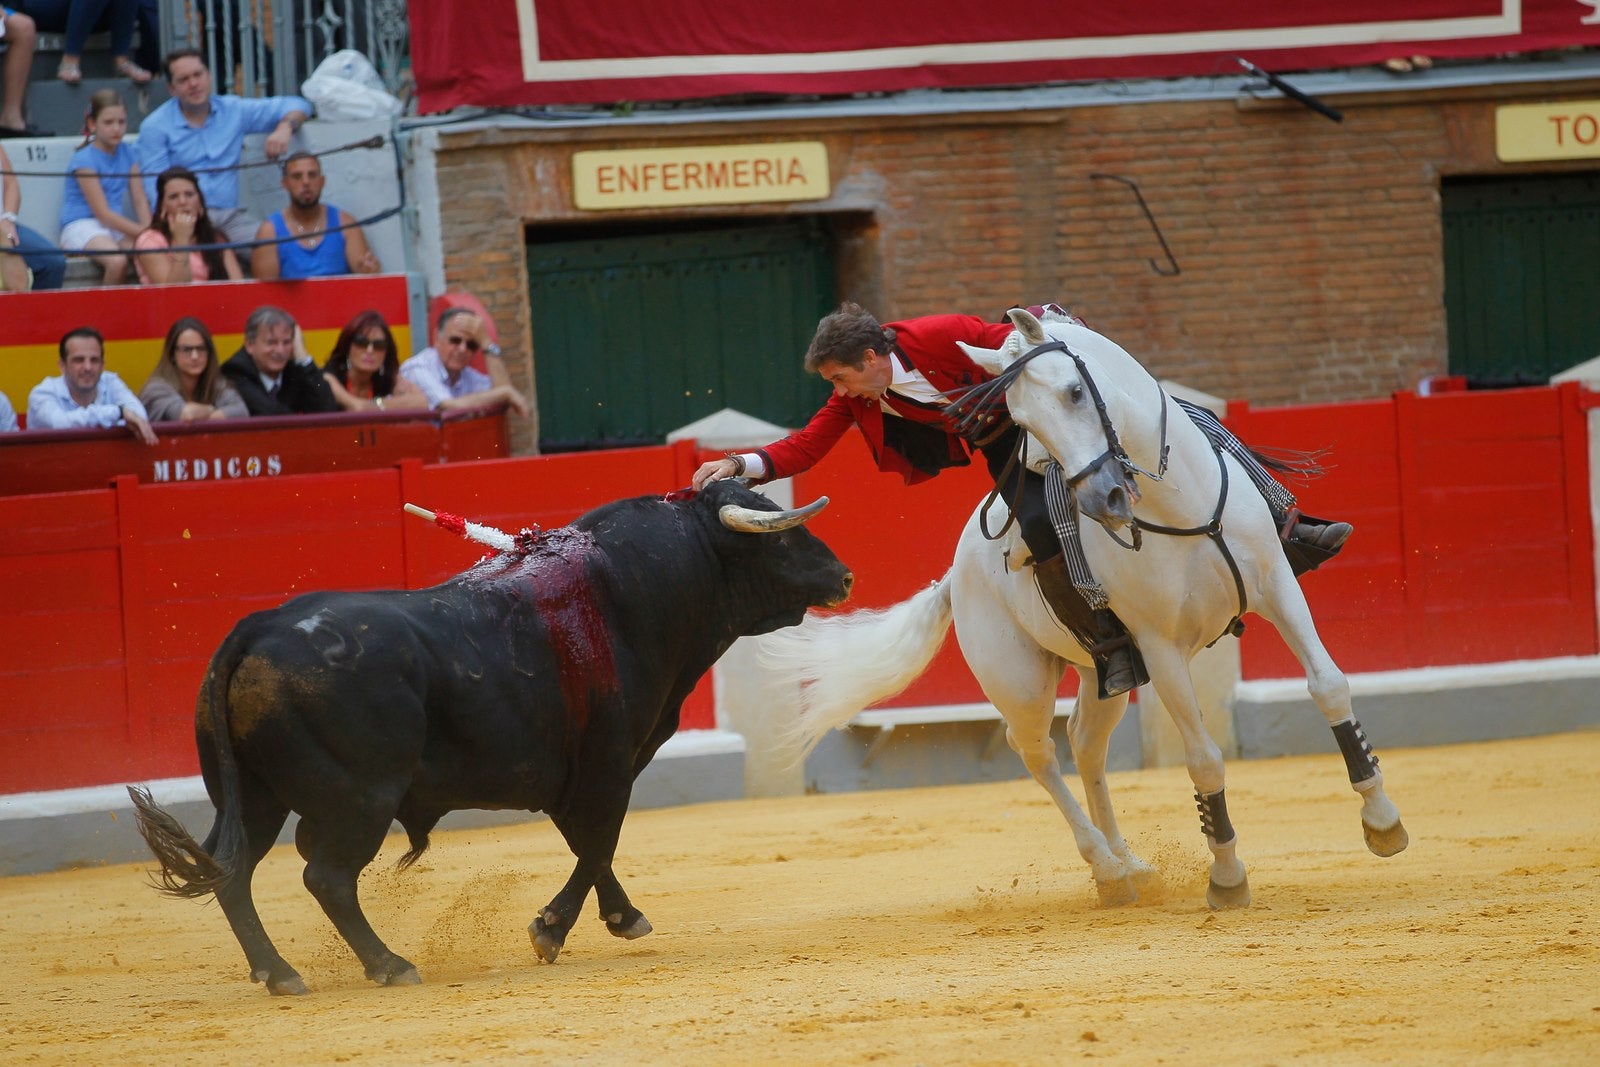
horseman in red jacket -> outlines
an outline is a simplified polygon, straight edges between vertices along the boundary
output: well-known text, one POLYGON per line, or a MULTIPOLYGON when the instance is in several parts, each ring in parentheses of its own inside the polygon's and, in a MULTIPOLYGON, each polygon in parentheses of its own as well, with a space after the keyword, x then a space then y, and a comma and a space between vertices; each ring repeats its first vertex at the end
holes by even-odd
MULTIPOLYGON (((1126 692, 1149 679, 1124 624, 1108 609, 1093 610, 1071 581, 1061 545, 1045 504, 1043 475, 1028 470, 1018 491, 1016 477, 1000 478, 1022 432, 1004 412, 995 413, 964 437, 946 411, 952 394, 993 377, 964 355, 957 342, 989 349, 1000 349, 1014 327, 964 315, 936 315, 883 324, 857 305, 848 302, 821 320, 805 357, 805 368, 828 380, 835 392, 802 430, 753 452, 709 461, 696 471, 692 484, 697 490, 711 480, 739 476, 762 482, 793 476, 814 466, 853 424, 862 431, 880 470, 900 474, 908 484, 929 479, 947 467, 968 465, 971 451, 981 452, 1028 545, 1041 591, 1056 615, 1092 653, 1103 696, 1126 692)), ((1243 461, 1274 511, 1298 571, 1312 568, 1337 552, 1352 530, 1348 524, 1305 519, 1294 509, 1294 500, 1216 420, 1185 406, 1207 437, 1243 461)), ((1042 309, 1046 316, 1071 317, 1052 304, 1042 309)))

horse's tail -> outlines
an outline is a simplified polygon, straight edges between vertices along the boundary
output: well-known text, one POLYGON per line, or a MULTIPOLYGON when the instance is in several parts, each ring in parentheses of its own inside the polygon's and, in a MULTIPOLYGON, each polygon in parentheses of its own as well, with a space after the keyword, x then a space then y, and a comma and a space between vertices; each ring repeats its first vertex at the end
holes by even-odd
POLYGON ((127 790, 134 805, 137 828, 161 866, 154 883, 159 890, 170 895, 193 898, 218 893, 230 883, 241 862, 246 845, 242 819, 239 770, 231 738, 228 691, 245 643, 236 627, 218 650, 207 672, 202 698, 217 760, 221 798, 208 849, 196 841, 175 817, 155 803, 148 789, 130 785, 127 790))
POLYGON ((794 720, 781 731, 785 741, 803 759, 830 729, 842 726, 859 711, 908 687, 924 670, 939 649, 952 622, 948 575, 900 604, 881 610, 864 610, 829 617, 809 616, 802 624, 766 635, 759 642, 759 658, 775 688, 796 694, 797 711, 794 720))

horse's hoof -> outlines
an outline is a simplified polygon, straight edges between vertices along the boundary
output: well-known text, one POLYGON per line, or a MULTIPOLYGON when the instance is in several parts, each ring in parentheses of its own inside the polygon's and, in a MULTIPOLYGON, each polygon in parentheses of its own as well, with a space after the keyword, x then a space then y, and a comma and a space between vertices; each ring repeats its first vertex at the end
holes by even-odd
POLYGON ((1247 877, 1234 886, 1221 886, 1214 880, 1209 881, 1206 897, 1209 907, 1213 910, 1220 910, 1249 907, 1251 900, 1251 894, 1247 877))
POLYGON ((531 943, 545 963, 554 964, 556 961, 565 942, 553 928, 549 927, 542 917, 535 920, 528 928, 531 943))
POLYGON ((1100 907, 1122 907, 1133 903, 1139 898, 1134 876, 1124 876, 1096 882, 1099 903, 1100 907))
POLYGON ((652 932, 653 928, 646 918, 640 913, 633 922, 625 926, 619 921, 614 922, 608 918, 606 924, 609 932, 614 936, 630 940, 636 939, 647 935, 652 932))
POLYGON ((1363 830, 1366 843, 1370 851, 1381 858, 1395 855, 1404 850, 1409 845, 1409 836, 1402 823, 1397 820, 1390 828, 1379 830, 1363 823, 1363 830))

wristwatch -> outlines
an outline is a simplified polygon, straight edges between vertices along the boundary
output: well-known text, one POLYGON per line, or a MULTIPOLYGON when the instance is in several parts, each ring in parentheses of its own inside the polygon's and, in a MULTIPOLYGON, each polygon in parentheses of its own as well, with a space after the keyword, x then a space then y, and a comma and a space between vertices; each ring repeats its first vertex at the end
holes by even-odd
POLYGON ((18 225, 20 221, 19 216, 16 212, 8 211, 0 212, 0 221, 8 221, 18 225))

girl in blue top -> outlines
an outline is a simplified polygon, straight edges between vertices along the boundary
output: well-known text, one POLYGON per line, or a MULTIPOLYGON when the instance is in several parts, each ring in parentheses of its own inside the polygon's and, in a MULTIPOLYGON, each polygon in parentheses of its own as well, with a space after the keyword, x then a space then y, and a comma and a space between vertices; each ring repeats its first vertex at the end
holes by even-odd
MULTIPOLYGON (((70 161, 61 213, 60 247, 66 252, 85 250, 107 252, 130 249, 135 236, 149 224, 151 216, 134 150, 123 142, 127 127, 127 111, 118 91, 106 88, 92 94, 85 122, 86 140, 70 161)), ((127 255, 103 255, 96 257, 104 272, 104 285, 118 285, 125 276, 129 261, 127 255)))

